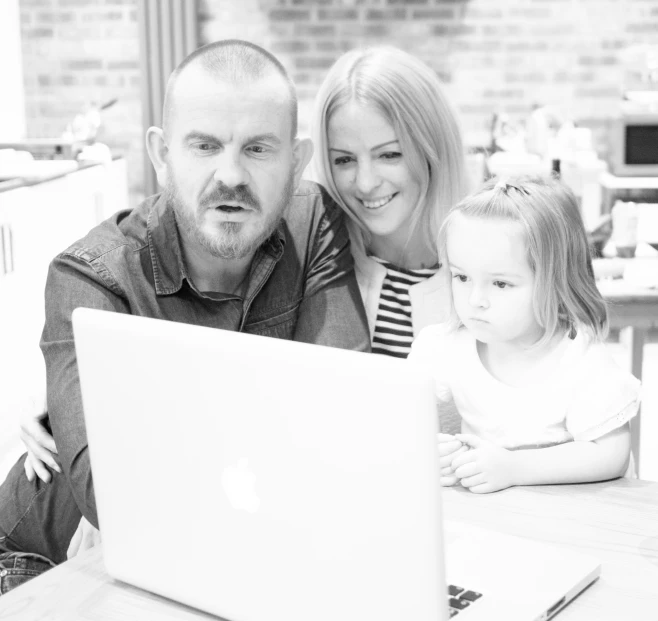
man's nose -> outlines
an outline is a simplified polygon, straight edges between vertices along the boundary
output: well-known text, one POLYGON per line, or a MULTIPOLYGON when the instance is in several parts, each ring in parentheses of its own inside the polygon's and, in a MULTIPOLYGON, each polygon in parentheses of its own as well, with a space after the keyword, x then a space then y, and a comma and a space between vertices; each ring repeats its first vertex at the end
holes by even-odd
POLYGON ((227 149, 219 156, 214 176, 215 181, 229 187, 235 187, 245 185, 249 182, 250 177, 239 154, 233 153, 227 149))
POLYGON ((356 176, 356 186, 360 193, 366 195, 370 193, 379 186, 381 180, 374 167, 368 164, 364 165, 360 164, 357 169, 356 176))

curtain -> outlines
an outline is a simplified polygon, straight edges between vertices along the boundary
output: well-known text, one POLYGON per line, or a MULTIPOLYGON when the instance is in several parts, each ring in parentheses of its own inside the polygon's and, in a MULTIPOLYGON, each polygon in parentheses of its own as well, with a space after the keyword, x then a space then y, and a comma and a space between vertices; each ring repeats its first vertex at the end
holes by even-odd
MULTIPOLYGON (((145 135, 147 129, 153 125, 161 127, 164 96, 167 80, 172 71, 185 57, 199 46, 197 0, 138 0, 138 19, 140 35, 140 58, 142 81, 141 89, 142 105, 142 123, 145 135)), ((159 191, 153 168, 145 150, 144 185, 145 197, 159 191)))

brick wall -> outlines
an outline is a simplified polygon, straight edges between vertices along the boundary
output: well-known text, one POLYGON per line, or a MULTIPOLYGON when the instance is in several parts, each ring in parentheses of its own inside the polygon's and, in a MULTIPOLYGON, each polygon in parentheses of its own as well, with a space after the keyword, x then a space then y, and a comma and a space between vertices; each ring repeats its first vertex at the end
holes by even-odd
MULTIPOLYGON (((524 118, 534 103, 554 104, 567 115, 593 126, 599 133, 618 104, 623 71, 618 52, 635 43, 658 43, 658 0, 199 0, 201 43, 229 37, 245 38, 274 51, 290 71, 300 92, 300 131, 307 133, 313 98, 325 71, 342 52, 356 46, 384 43, 396 44, 426 60, 443 77, 448 92, 460 112, 468 145, 474 146, 488 143, 490 118, 494 112, 508 113, 514 118, 524 118)), ((79 108, 92 99, 101 101, 118 96, 119 103, 106 112, 102 139, 117 150, 126 152, 130 160, 131 186, 136 193, 141 186, 143 141, 140 108, 136 0, 21 0, 22 26, 28 132, 30 136, 57 135, 79 108)))
POLYGON ((77 113, 93 102, 101 104, 115 98, 118 103, 103 112, 99 140, 109 145, 114 153, 123 154, 128 158, 130 191, 134 198, 140 198, 143 174, 143 140, 141 122, 139 51, 136 0, 20 0, 22 48, 24 75, 27 135, 32 138, 58 137, 77 113))
POLYGON ((448 94, 459 109, 468 145, 487 144, 491 117, 495 110, 522 119, 535 103, 555 104, 565 115, 598 126, 617 109, 623 72, 617 52, 633 43, 658 43, 658 0, 241 0, 202 0, 202 41, 207 42, 228 36, 246 37, 273 50, 289 69, 300 90, 301 128, 307 128, 314 95, 326 69, 341 52, 356 46, 390 43, 412 52, 430 64, 445 81, 448 94))

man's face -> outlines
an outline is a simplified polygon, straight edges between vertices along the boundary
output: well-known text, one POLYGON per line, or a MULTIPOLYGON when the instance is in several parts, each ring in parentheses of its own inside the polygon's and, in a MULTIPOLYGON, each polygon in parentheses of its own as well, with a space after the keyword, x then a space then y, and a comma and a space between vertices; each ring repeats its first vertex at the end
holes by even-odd
POLYGON ((294 190, 294 157, 290 103, 284 81, 277 75, 240 85, 217 79, 201 69, 189 68, 179 78, 175 88, 175 102, 165 138, 167 145, 165 190, 174 204, 184 242, 215 257, 230 259, 249 256, 275 229, 294 190))

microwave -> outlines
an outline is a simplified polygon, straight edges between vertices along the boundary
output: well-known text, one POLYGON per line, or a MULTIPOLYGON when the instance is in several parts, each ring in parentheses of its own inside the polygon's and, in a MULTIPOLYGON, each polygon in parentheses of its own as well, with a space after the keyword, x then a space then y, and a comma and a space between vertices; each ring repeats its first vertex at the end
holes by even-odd
POLYGON ((612 129, 610 159, 611 172, 617 176, 635 176, 658 177, 658 111, 654 112, 626 113, 615 119, 612 129))

